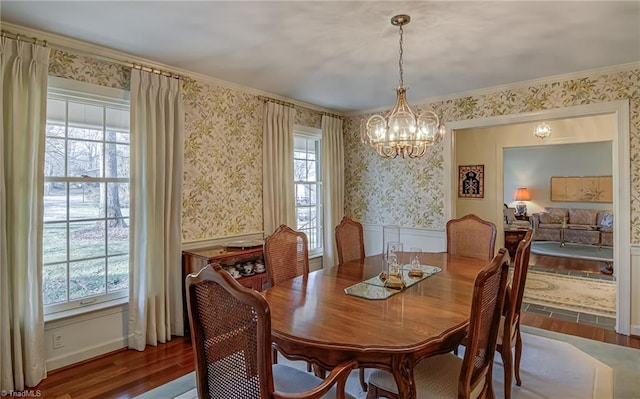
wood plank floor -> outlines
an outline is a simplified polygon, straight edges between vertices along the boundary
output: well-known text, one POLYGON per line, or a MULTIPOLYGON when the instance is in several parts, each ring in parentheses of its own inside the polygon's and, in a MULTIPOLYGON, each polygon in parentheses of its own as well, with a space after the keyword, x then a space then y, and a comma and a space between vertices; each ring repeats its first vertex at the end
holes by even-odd
MULTIPOLYGON (((193 354, 189 340, 181 337, 175 337, 169 343, 147 348, 144 352, 129 350, 123 350, 72 366, 51 372, 45 380, 34 389, 40 390, 42 398, 76 399, 89 398, 116 398, 120 399, 131 398, 171 381, 194 370, 193 354)), ((531 313, 523 313, 522 324, 604 342, 640 349, 640 337, 629 337, 620 335, 610 330, 550 318, 531 313)))
MULTIPOLYGON (((193 354, 189 340, 181 337, 175 337, 169 343, 147 348, 144 352, 129 350, 123 350, 69 367, 53 371, 44 381, 35 388, 40 390, 42 398, 80 399, 85 398, 116 398, 120 399, 131 398, 171 381, 194 370, 193 354)), ((612 330, 552 318, 525 312, 522 319, 522 324, 543 329, 633 348, 640 349, 640 337, 629 337, 617 334, 612 330)), ((601 263, 536 255, 532 254, 530 263, 537 266, 558 269, 600 273, 601 263)))
POLYGON ((579 271, 587 273, 601 274, 600 269, 604 262, 583 260, 568 258, 531 254, 529 265, 564 271, 579 271))

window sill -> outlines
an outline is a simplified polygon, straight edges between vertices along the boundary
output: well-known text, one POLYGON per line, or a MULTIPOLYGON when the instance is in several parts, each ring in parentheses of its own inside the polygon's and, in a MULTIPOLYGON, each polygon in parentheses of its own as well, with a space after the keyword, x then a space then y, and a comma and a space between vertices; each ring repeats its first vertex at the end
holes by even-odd
POLYGON ((85 314, 88 313, 106 309, 126 305, 128 305, 129 300, 128 297, 116 299, 95 304, 93 304, 81 307, 48 314, 44 315, 44 319, 45 323, 64 319, 85 314))

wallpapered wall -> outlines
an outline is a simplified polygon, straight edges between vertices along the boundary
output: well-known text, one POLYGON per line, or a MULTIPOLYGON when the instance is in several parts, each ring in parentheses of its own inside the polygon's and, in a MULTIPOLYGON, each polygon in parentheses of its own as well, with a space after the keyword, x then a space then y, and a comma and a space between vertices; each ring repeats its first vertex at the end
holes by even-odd
MULTIPOLYGON (((379 158, 373 149, 360 143, 360 120, 368 118, 369 114, 350 117, 345 123, 345 160, 345 213, 362 222, 377 224, 397 224, 401 226, 443 230, 446 222, 444 218, 444 191, 443 144, 436 145, 421 159, 399 159, 387 160, 379 158)), ((632 243, 640 243, 640 68, 626 71, 494 92, 490 94, 459 98, 416 107, 419 112, 430 107, 447 122, 521 113, 579 105, 628 99, 630 103, 631 214, 632 234, 632 243)))
MULTIPOLYGON (((183 241, 193 241, 233 235, 259 232, 263 229, 262 206, 262 102, 257 96, 226 88, 207 82, 185 78, 183 82, 183 95, 185 114, 185 155, 183 197, 183 214, 182 233, 183 241)), ((115 64, 54 50, 51 54, 49 75, 128 90, 130 85, 130 68, 115 64)), ((321 114, 297 106, 295 124, 320 128, 321 114)))
MULTIPOLYGON (((184 82, 185 128, 185 178, 183 192, 183 241, 189 241, 262 231, 262 160, 261 156, 262 118, 261 101, 254 95, 187 78, 184 82)), ((402 226, 442 230, 444 226, 444 178, 442 144, 436 145, 422 159, 380 159, 371 148, 361 144, 359 133, 360 120, 370 115, 358 115, 346 119, 345 127, 345 213, 364 223, 381 224, 398 224, 402 226)), ((632 243, 640 243, 640 68, 625 71, 494 92, 484 95, 459 98, 416 107, 418 111, 428 108, 435 110, 445 122, 512 114, 592 103, 630 99, 630 116, 632 243)), ((130 75, 127 67, 54 50, 50 62, 50 75, 128 90, 130 75)), ((296 124, 320 128, 321 115, 313 111, 297 108, 296 124)))

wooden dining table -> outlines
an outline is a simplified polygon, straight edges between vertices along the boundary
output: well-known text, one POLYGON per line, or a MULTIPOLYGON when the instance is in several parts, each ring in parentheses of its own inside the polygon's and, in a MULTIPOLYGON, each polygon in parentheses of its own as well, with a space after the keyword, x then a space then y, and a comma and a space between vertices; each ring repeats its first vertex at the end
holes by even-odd
POLYGON ((441 271, 385 299, 374 300, 346 294, 346 288, 377 275, 384 269, 382 254, 309 273, 264 290, 262 294, 269 303, 272 325, 272 338, 279 352, 289 359, 306 361, 328 371, 346 360, 357 360, 359 367, 384 369, 394 374, 400 398, 417 398, 413 375, 413 366, 425 357, 448 352, 457 346, 466 334, 470 315, 474 281, 478 272, 490 263, 485 260, 439 253, 422 253, 421 264, 439 267, 441 271))

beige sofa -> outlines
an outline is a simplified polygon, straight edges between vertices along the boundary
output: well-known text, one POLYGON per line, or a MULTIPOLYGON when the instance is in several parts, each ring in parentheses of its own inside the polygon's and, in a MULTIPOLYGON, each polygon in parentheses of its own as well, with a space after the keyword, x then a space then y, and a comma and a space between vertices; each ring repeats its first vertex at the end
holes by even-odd
POLYGON ((534 240, 560 241, 585 244, 609 246, 613 246, 613 213, 608 210, 587 209, 573 208, 563 208, 547 207, 543 212, 532 214, 532 222, 534 229, 534 240))

